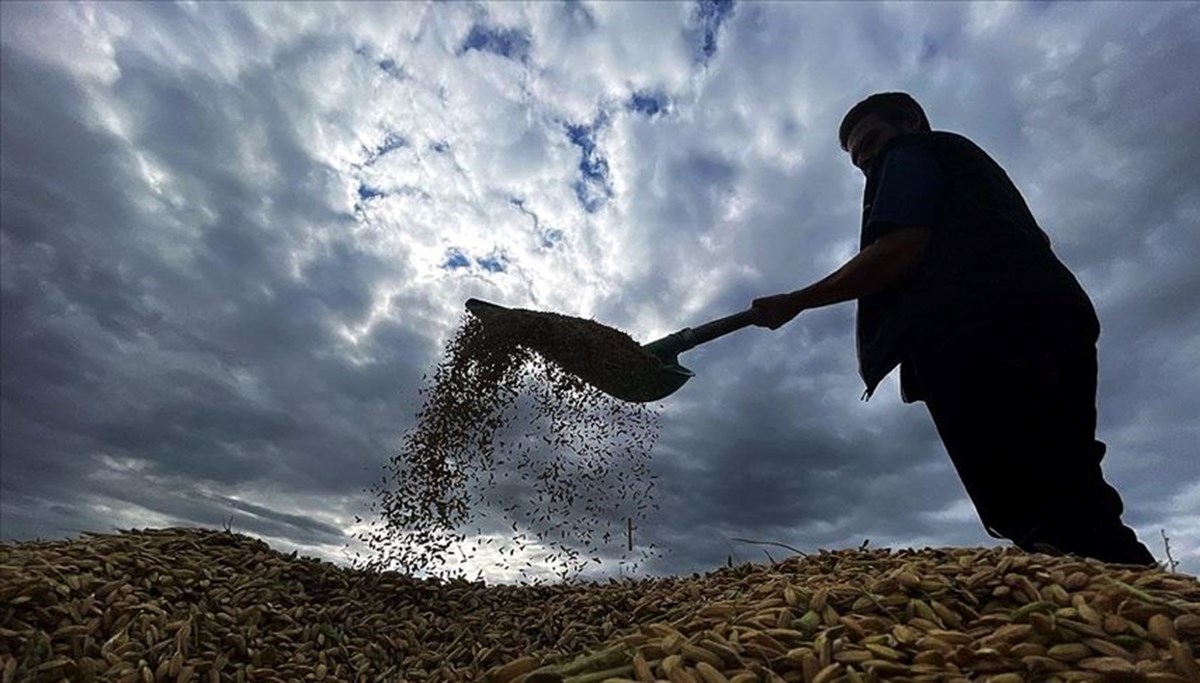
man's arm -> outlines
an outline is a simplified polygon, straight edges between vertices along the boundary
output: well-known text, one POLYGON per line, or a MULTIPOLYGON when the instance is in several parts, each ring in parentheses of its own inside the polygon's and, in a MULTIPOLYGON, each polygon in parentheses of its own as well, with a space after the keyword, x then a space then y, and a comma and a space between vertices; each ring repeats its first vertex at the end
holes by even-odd
POLYGON ((803 310, 820 307, 868 296, 901 284, 915 273, 927 246, 931 233, 929 227, 913 226, 892 231, 879 238, 833 273, 819 281, 797 291, 754 300, 752 307, 760 313, 756 325, 777 329, 791 320, 803 310))

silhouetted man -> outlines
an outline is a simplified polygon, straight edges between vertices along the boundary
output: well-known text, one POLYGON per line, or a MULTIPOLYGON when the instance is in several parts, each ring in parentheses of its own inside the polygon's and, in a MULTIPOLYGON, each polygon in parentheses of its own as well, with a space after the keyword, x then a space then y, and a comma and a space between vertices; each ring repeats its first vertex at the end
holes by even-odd
POLYGON ((967 138, 950 132, 932 131, 922 107, 906 93, 879 93, 857 104, 846 114, 839 131, 841 146, 866 177, 859 253, 831 275, 798 291, 754 300, 759 325, 776 330, 806 309, 857 299, 857 356, 868 399, 885 376, 899 365, 903 402, 923 401, 987 531, 1028 551, 1065 552, 1112 562, 1151 565, 1155 559, 1120 520, 1124 508, 1118 492, 1103 480, 1100 463, 1106 446, 1095 438, 1098 319, 1086 292, 1056 256, 1021 195, 999 164, 967 138))

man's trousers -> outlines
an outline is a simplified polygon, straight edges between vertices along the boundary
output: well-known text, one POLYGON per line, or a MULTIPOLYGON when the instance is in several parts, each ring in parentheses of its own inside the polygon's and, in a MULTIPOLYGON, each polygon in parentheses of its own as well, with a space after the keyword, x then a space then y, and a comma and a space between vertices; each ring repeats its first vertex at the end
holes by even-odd
POLYGON ((913 358, 913 368, 920 391, 950 457, 986 528, 994 535, 1012 540, 1018 547, 1030 551, 1057 551, 1095 558, 1107 562, 1150 565, 1156 560, 1122 521, 1123 503, 1117 491, 1103 479, 1100 463, 1106 446, 1095 438, 1097 366, 1095 342, 1065 320, 999 321, 977 328, 913 358))

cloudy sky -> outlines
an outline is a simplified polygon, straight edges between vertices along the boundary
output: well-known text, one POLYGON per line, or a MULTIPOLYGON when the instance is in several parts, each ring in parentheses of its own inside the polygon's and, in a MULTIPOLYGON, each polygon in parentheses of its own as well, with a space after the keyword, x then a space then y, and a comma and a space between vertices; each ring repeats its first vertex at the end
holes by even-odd
MULTIPOLYGON (((422 374, 433 368, 469 297, 598 319, 644 341, 745 308, 754 297, 795 289, 827 274, 856 251, 862 178, 838 147, 835 129, 847 108, 873 91, 906 89, 922 102, 935 128, 968 134, 1008 169, 1065 262, 1093 297, 1102 322, 1098 436, 1110 446, 1104 472, 1125 497, 1126 520, 1161 561, 1164 530, 1184 571, 1200 574, 1200 182, 1200 5, 1193 3, 715 3, 708 2, 364 3, 0 3, 2 351, 0 534, 6 541, 148 526, 231 524, 275 546, 342 562, 372 484, 415 417, 422 374)), ((663 549, 643 573, 685 573, 766 556, 740 537, 817 548, 996 545, 982 528, 922 406, 901 404, 894 376, 865 404, 854 358, 852 303, 806 313, 779 331, 748 329, 683 355, 698 377, 661 404, 662 435, 653 455, 660 510, 639 525, 638 542, 663 549)))

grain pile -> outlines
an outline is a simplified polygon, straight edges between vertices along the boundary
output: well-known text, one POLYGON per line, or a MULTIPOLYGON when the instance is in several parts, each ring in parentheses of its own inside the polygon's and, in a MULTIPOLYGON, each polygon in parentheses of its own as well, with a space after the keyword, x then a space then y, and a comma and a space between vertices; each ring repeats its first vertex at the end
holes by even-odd
POLYGON ((422 390, 423 404, 415 425, 374 490, 373 523, 358 536, 373 554, 363 566, 444 577, 460 576, 478 554, 487 553, 495 567, 528 576, 542 568, 551 568, 563 579, 608 556, 631 570, 658 551, 651 544, 634 544, 629 530, 656 508, 651 496, 655 477, 649 473, 649 456, 659 429, 656 414, 647 406, 615 400, 587 382, 630 382, 612 363, 633 371, 649 357, 627 335, 588 320, 510 308, 502 318, 485 323, 467 314, 429 382, 422 390))
POLYGON ((0 672, 9 681, 455 681, 592 683, 606 680, 851 682, 856 681, 1198 681, 1195 653, 1200 652, 1200 584, 1190 576, 998 549, 822 552, 769 565, 744 565, 694 576, 545 586, 488 586, 478 582, 421 580, 394 573, 353 570, 273 551, 261 541, 221 531, 167 529, 85 536, 75 541, 5 544, 0 564, 0 672))

